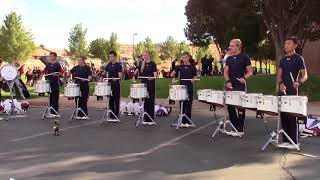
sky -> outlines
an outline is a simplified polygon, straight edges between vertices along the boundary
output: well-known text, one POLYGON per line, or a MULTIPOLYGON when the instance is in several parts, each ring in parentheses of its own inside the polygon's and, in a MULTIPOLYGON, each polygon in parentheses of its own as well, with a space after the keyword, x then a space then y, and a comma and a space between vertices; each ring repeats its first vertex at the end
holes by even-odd
POLYGON ((104 38, 109 39, 112 32, 117 32, 120 44, 133 44, 133 34, 138 33, 135 37, 135 43, 142 41, 147 37, 150 37, 154 43, 160 43, 166 40, 167 36, 173 36, 176 40, 181 41, 186 40, 183 29, 185 28, 187 20, 184 14, 187 0, 0 0, 0 23, 1 25, 6 15, 12 11, 16 11, 22 18, 23 24, 26 28, 30 29, 37 45, 42 44, 49 48, 67 48, 69 33, 76 24, 81 23, 83 27, 87 28, 87 43, 97 38, 104 38))

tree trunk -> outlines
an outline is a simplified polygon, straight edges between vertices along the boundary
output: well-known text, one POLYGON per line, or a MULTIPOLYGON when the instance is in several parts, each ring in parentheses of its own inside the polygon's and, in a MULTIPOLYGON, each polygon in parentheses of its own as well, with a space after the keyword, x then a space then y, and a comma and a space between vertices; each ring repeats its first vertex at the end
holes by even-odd
MULTIPOLYGON (((276 62, 275 71, 276 77, 278 72, 277 71, 280 65, 280 61, 284 54, 282 50, 281 46, 277 45, 280 43, 276 44, 276 43, 275 41, 276 46, 275 44, 276 59, 275 63, 276 62)), ((277 79, 276 82, 276 87, 275 92, 278 92, 279 87, 279 83, 277 79)))
POLYGON ((262 59, 259 59, 259 65, 260 63, 259 71, 261 75, 262 73, 262 59))

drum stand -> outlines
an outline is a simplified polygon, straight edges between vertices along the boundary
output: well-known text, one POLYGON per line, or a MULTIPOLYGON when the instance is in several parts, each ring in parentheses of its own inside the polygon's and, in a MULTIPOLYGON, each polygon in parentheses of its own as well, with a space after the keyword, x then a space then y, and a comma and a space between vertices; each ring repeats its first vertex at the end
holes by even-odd
MULTIPOLYGON (((266 143, 265 143, 261 149, 261 151, 264 151, 269 144, 273 144, 275 147, 280 148, 286 148, 284 147, 279 146, 279 137, 282 132, 285 136, 290 142, 290 144, 292 144, 296 150, 300 151, 300 149, 298 145, 293 142, 293 141, 288 135, 281 127, 281 118, 280 107, 280 103, 279 103, 277 119, 277 129, 270 133, 269 136, 270 136, 266 143)), ((264 115, 263 118, 265 121, 264 115)))
POLYGON ((73 112, 72 113, 70 118, 69 121, 72 121, 72 119, 84 119, 88 120, 89 118, 87 114, 79 107, 79 99, 80 97, 79 96, 74 98, 76 98, 76 106, 73 112), (78 115, 79 111, 85 116, 81 117, 78 115))
MULTIPOLYGON (((147 116, 151 121, 150 123, 152 123, 152 125, 158 125, 155 121, 155 120, 151 118, 151 117, 148 113, 144 111, 144 107, 142 108, 141 109, 137 122, 136 120, 136 125, 134 126, 138 127, 140 123, 141 124, 146 125, 145 123, 149 123, 149 122, 144 121, 144 117, 147 116)), ((141 99, 142 104, 144 104, 144 99, 141 99)))
POLYGON ((183 112, 183 105, 184 101, 181 101, 180 110, 180 112, 177 119, 172 122, 174 123, 170 126, 176 126, 176 129, 179 129, 181 127, 183 118, 186 118, 189 122, 191 125, 188 127, 196 127, 195 123, 185 114, 183 112))
POLYGON ((214 138, 217 133, 218 132, 224 134, 230 135, 231 132, 226 130, 227 125, 229 124, 231 127, 235 134, 236 135, 241 138, 242 136, 231 122, 230 120, 227 120, 227 110, 226 99, 224 96, 224 118, 223 118, 219 120, 218 121, 219 126, 218 124, 218 126, 212 135, 212 138, 214 138))
POLYGON ((11 107, 10 112, 7 117, 6 120, 12 119, 14 118, 21 117, 28 118, 28 116, 26 112, 25 111, 16 109, 14 104, 14 100, 13 96, 14 98, 13 91, 14 81, 7 81, 8 87, 9 87, 11 102, 11 107), (18 112, 14 112, 17 110, 18 110, 18 112))
POLYGON ((100 123, 101 124, 104 122, 102 121, 113 122, 120 122, 120 120, 110 108, 109 110, 109 96, 106 96, 107 104, 106 111, 105 111, 101 120, 100 123), (114 121, 110 119, 110 114, 114 116, 115 118, 115 120, 114 121))
POLYGON ((44 111, 41 119, 42 119, 43 121, 44 117, 51 118, 61 118, 60 114, 51 106, 50 105, 50 91, 48 94, 48 105, 44 111), (53 111, 56 115, 54 116, 49 116, 53 114, 49 113, 53 111))

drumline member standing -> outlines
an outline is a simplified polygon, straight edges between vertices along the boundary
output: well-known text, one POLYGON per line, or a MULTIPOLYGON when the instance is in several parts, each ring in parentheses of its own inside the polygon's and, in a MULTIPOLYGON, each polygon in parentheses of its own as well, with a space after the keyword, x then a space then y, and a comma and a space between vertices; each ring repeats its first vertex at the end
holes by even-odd
MULTIPOLYGON (((85 119, 88 115, 87 102, 88 104, 89 94, 89 83, 92 79, 92 72, 90 67, 85 63, 86 57, 79 57, 78 60, 78 65, 73 67, 70 71, 70 74, 72 74, 74 81, 77 85, 78 83, 80 87, 80 95, 78 103, 78 106, 83 110, 85 114, 83 114, 80 110, 78 116, 81 118, 85 119)), ((76 103, 77 103, 77 98, 75 99, 76 103)))
MULTIPOLYGON (((190 80, 180 80, 180 85, 185 85, 187 88, 188 98, 187 100, 183 102, 183 106, 182 113, 187 115, 188 118, 191 119, 191 115, 193 99, 193 95, 194 91, 193 89, 193 85, 198 77, 197 74, 197 70, 194 64, 191 64, 190 59, 190 54, 187 52, 183 52, 181 56, 182 56, 183 64, 180 64, 182 65, 176 67, 171 73, 172 80, 172 84, 176 83, 175 78, 177 74, 179 74, 179 78, 182 79, 192 79, 190 80)), ((189 127, 191 126, 190 122, 187 118, 183 117, 181 126, 179 127, 189 127)))
MULTIPOLYGON (((301 55, 297 54, 295 50, 299 44, 297 37, 291 36, 293 37, 288 37, 284 43, 284 47, 286 54, 280 61, 280 66, 277 73, 277 79, 279 83, 279 91, 280 89, 279 96, 288 95, 298 95, 299 91, 298 89, 308 78, 307 72, 305 64, 304 59, 301 55)), ((288 113, 282 112, 280 113, 282 127, 283 129, 298 147, 300 146, 299 141, 299 131, 298 126, 297 117, 288 113)), ((283 143, 278 146, 290 149, 296 149, 293 145, 289 143, 290 141, 283 134, 283 143)))
POLYGON ((49 81, 50 85, 51 92, 50 93, 50 106, 53 107, 56 112, 55 112, 52 111, 50 115, 53 116, 57 116, 56 111, 58 114, 59 112, 59 86, 60 88, 59 81, 59 76, 62 75, 63 71, 63 70, 58 61, 57 60, 57 55, 55 52, 51 52, 49 57, 49 61, 46 65, 45 69, 44 70, 45 74, 47 74, 46 79, 49 81))
POLYGON ((116 61, 117 53, 114 51, 110 51, 108 55, 109 60, 110 60, 108 64, 104 67, 104 70, 103 75, 107 75, 107 78, 113 78, 108 80, 108 81, 111 85, 111 90, 112 92, 109 101, 109 109, 117 116, 115 117, 111 112, 109 121, 111 121, 118 122, 119 117, 120 99, 120 80, 122 77, 122 67, 120 63, 116 61))
MULTIPOLYGON (((241 52, 242 44, 241 39, 231 39, 229 46, 229 55, 226 61, 224 71, 224 75, 226 90, 233 91, 246 91, 247 81, 253 74, 253 70, 250 59, 247 54, 241 52)), ((227 108, 229 116, 230 121, 234 126, 237 130, 239 134, 235 133, 233 130, 227 135, 238 136, 238 135, 242 136, 244 135, 245 117, 245 109, 241 109, 230 105, 228 105, 227 108)))
MULTIPOLYGON (((157 76, 157 67, 155 63, 151 60, 151 54, 148 50, 143 53, 143 60, 138 68, 135 72, 134 75, 138 75, 138 71, 141 77, 147 77, 141 79, 141 83, 142 83, 146 84, 148 93, 148 97, 146 99, 145 97, 144 106, 144 111, 153 119, 151 119, 147 116, 144 117, 144 121, 142 123, 145 125, 155 125, 154 120, 153 122, 154 116, 155 96, 155 79, 157 76)), ((134 81, 134 76, 133 79, 134 81)))

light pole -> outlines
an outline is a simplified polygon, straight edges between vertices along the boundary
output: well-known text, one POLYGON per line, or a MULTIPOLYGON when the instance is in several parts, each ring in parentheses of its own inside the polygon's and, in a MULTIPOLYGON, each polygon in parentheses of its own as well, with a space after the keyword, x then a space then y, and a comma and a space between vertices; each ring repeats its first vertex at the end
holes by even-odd
POLYGON ((133 33, 133 48, 132 46, 133 50, 133 54, 132 52, 133 60, 134 62, 135 58, 134 60, 135 56, 135 54, 134 50, 136 49, 134 49, 135 43, 134 39, 135 41, 135 35, 136 37, 137 33, 133 33))

